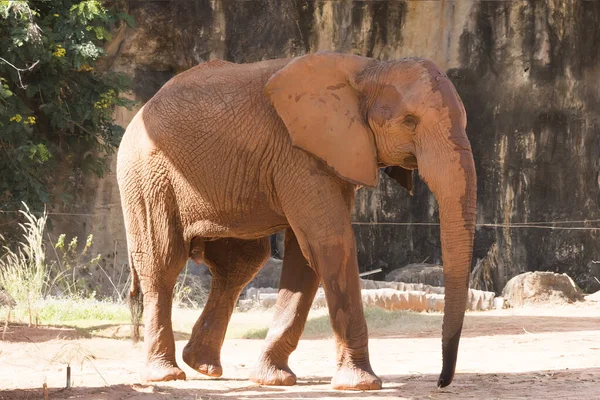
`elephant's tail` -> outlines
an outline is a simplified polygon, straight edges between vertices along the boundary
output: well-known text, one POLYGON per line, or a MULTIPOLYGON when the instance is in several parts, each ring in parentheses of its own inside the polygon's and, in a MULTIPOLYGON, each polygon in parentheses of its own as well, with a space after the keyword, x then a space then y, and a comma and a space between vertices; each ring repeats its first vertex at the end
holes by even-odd
POLYGON ((132 338, 134 342, 138 342, 140 339, 140 326, 143 313, 143 294, 140 285, 140 281, 137 272, 136 272, 132 258, 130 256, 131 276, 131 285, 129 297, 129 307, 131 315, 132 329, 132 338))

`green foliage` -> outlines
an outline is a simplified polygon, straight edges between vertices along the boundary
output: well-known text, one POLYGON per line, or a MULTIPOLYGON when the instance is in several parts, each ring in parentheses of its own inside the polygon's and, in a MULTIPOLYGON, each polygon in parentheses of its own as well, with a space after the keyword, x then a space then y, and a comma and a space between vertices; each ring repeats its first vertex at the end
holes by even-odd
POLYGON ((254 328, 250 329, 246 332, 241 335, 242 340, 243 339, 265 339, 268 333, 269 328, 265 326, 265 328, 254 329, 254 328))
MULTIPOLYGON (((104 300, 100 301, 93 299, 66 299, 48 298, 39 303, 39 321, 45 324, 58 325, 66 324, 71 325, 83 326, 87 325, 82 321, 107 322, 121 322, 125 323, 129 322, 129 311, 126 304, 104 300)), ((23 310, 17 306, 15 313, 16 320, 23 319, 24 315, 23 310)))
POLYGON ((73 201, 74 195, 90 174, 101 177, 106 170, 108 157, 113 153, 121 138, 124 129, 114 123, 113 112, 116 106, 132 107, 133 102, 121 96, 131 86, 127 77, 113 73, 101 73, 96 70, 98 60, 104 53, 103 46, 111 37, 110 32, 119 23, 133 24, 131 17, 121 13, 116 14, 108 10, 97 0, 51 0, 7 1, 0 0, 0 172, 0 209, 16 209, 23 200, 34 208, 41 208, 42 203, 67 204, 73 201))
MULTIPOLYGON (((92 298, 96 295, 87 285, 87 281, 84 277, 90 266, 98 262, 100 255, 88 261, 88 253, 93 241, 93 236, 89 235, 82 250, 78 251, 78 240, 75 236, 69 243, 65 242, 66 235, 60 235, 54 248, 57 261, 47 262, 44 241, 46 230, 47 215, 45 211, 40 217, 36 217, 23 202, 24 210, 19 210, 27 222, 18 225, 23 230, 22 238, 15 251, 4 245, 5 254, 0 259, 0 286, 8 292, 17 304, 17 310, 26 311, 32 324, 34 317, 50 318, 47 314, 54 315, 53 311, 47 311, 41 303, 51 295, 78 301, 82 299, 92 298)), ((66 309, 63 313, 70 313, 66 309)))
MULTIPOLYGON (((368 306, 363 309, 370 334, 375 336, 400 335, 408 335, 423 334, 423 332, 437 332, 441 326, 443 314, 439 313, 421 313, 403 310, 388 310, 377 307, 368 306)), ((326 308, 312 309, 302 334, 302 339, 318 339, 332 336, 333 332, 331 327, 330 318, 326 308)), ((268 320, 254 319, 249 323, 239 329, 240 322, 237 327, 231 323, 225 336, 230 339, 238 338, 253 339, 264 339, 268 332, 268 320)), ((248 319, 254 313, 260 315, 258 309, 248 311, 248 319)))
POLYGON ((101 256, 99 253, 96 257, 86 261, 88 251, 93 242, 93 234, 88 235, 86 242, 82 250, 78 252, 78 237, 73 237, 69 243, 65 244, 66 235, 61 233, 54 247, 56 252, 57 262, 53 264, 50 273, 51 280, 48 287, 53 290, 54 294, 60 297, 88 297, 93 295, 88 285, 88 280, 84 277, 89 275, 89 270, 91 266, 97 264, 101 256))

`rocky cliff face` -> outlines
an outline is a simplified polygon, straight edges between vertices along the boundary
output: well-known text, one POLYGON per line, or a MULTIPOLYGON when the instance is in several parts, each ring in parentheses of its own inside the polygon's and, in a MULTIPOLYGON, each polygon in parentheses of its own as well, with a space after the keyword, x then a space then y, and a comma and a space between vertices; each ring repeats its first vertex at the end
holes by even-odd
MULTIPOLYGON (((388 1, 339 1, 285 0, 276 3, 268 0, 236 1, 121 1, 138 23, 137 29, 120 29, 109 47, 106 68, 129 72, 135 79, 135 98, 145 102, 173 75, 206 60, 216 58, 242 62, 298 55, 319 50, 332 50, 384 59, 412 56, 431 58, 448 72, 464 102, 468 116, 468 134, 472 144, 478 172, 478 223, 499 225, 477 227, 474 259, 484 257, 494 241, 498 244, 501 282, 525 270, 548 270, 567 273, 588 290, 599 290, 600 269, 591 261, 600 259, 599 231, 584 229, 569 230, 561 228, 594 226, 590 224, 548 224, 552 222, 600 219, 599 199, 600 113, 600 2, 551 0, 541 1, 444 1, 430 2, 388 1)), ((418 177, 413 198, 383 175, 377 190, 360 190, 354 214, 358 244, 361 269, 392 268, 415 262, 441 263, 438 226, 409 224, 419 222, 437 223, 437 205, 431 193, 418 177)), ((118 248, 117 264, 126 262, 123 227, 114 174, 89 189, 96 193, 88 211, 95 214, 88 229, 96 234, 96 245, 111 263, 113 249, 118 248)), ((132 112, 117 116, 124 125, 129 121, 132 112)))

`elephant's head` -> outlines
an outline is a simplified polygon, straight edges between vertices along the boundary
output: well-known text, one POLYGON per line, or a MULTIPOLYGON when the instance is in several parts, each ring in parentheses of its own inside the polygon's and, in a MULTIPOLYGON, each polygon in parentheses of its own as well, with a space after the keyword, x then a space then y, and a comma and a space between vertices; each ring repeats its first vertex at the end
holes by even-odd
POLYGON ((294 144, 323 160, 342 177, 352 182, 372 187, 376 186, 379 166, 398 166, 396 173, 405 187, 412 189, 412 170, 416 169, 435 195, 440 209, 441 237, 445 287, 445 311, 442 336, 443 366, 438 385, 447 386, 453 379, 468 292, 469 273, 472 257, 476 204, 476 176, 470 143, 466 135, 466 115, 463 104, 448 77, 431 61, 420 59, 406 59, 385 62, 357 56, 328 53, 317 53, 296 58, 273 76, 266 85, 266 92, 289 132, 294 144))

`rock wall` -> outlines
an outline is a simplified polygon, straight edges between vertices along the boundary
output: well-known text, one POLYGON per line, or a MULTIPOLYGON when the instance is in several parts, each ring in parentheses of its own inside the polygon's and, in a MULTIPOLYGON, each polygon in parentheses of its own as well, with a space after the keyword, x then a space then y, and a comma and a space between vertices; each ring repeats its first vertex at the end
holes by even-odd
MULTIPOLYGON (((502 281, 526 270, 549 270, 569 273, 579 285, 590 291, 600 289, 593 276, 600 277, 600 269, 591 262, 600 258, 598 231, 511 227, 516 223, 599 219, 600 93, 600 2, 551 0, 510 2, 502 1, 317 1, 313 0, 191 1, 119 1, 137 21, 137 29, 121 28, 109 47, 104 67, 129 73, 134 77, 136 98, 145 102, 168 78, 198 63, 215 58, 243 62, 298 55, 319 50, 332 50, 386 59, 410 56, 431 58, 446 70, 466 105, 469 132, 478 171, 478 223, 501 224, 497 227, 479 226, 476 233, 475 258, 483 258, 494 241, 498 244, 502 281)), ((384 223, 438 222, 437 205, 431 193, 418 177, 413 198, 383 175, 377 190, 360 190, 353 218, 362 223, 355 226, 362 270, 383 267, 384 271, 413 262, 441 263, 438 226, 381 224, 384 223)), ((116 242, 118 264, 126 261, 121 212, 114 173, 98 183, 90 183, 90 203, 81 211, 94 214, 84 230, 96 233, 96 248, 112 260, 116 242)), ((120 114, 119 121, 126 125, 133 113, 120 114)))
MULTIPOLYGON (((587 290, 597 290, 600 286, 594 278, 600 271, 592 261, 599 258, 598 231, 581 229, 571 230, 509 226, 521 223, 592 220, 598 219, 600 128, 598 116, 600 97, 600 2, 524 1, 472 3, 460 28, 446 38, 457 45, 445 66, 465 104, 468 116, 468 132, 473 148, 478 174, 478 223, 493 223, 507 226, 477 228, 474 257, 483 258, 492 244, 497 241, 500 255, 500 289, 510 277, 527 270, 549 270, 568 274, 587 290)), ((437 227, 407 227, 373 225, 358 227, 362 265, 392 260, 392 266, 421 261, 430 254, 436 264, 441 261, 437 227), (397 238, 401 244, 393 244, 397 238)), ((436 221, 437 209, 430 193, 422 183, 417 183, 415 198, 411 198, 385 180, 377 191, 360 195, 356 216, 364 221, 436 221)), ((439 26, 457 26, 456 10, 441 20, 439 26)), ((554 227, 570 227, 576 224, 558 224, 554 227)), ((577 224, 589 227, 599 224, 577 224)), ((443 9, 443 1, 436 6, 443 9)))

